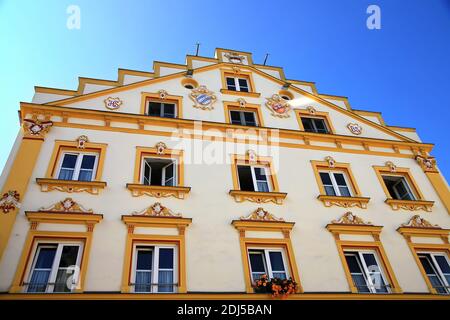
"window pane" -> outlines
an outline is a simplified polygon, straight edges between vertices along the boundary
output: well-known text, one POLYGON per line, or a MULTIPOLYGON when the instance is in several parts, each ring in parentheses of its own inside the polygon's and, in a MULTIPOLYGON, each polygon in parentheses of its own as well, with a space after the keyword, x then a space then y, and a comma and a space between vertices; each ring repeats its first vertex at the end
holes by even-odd
POLYGON ((435 258, 442 272, 442 273, 446 274, 450 273, 450 267, 447 260, 444 256, 439 255, 435 255, 435 258))
POLYGON ((336 196, 336 193, 333 187, 334 186, 324 186, 326 194, 330 196, 336 196))
POLYGON ((228 90, 231 90, 236 91, 236 87, 234 78, 230 78, 228 77, 226 78, 227 86, 228 90))
POLYGON ((36 269, 47 268, 51 268, 53 264, 53 262, 56 252, 56 247, 50 247, 52 248, 45 247, 41 247, 38 251, 38 255, 37 260, 35 266, 36 269))
POLYGON ((315 132, 312 122, 311 118, 306 118, 302 117, 301 120, 305 131, 310 132, 315 132))
POLYGON ((252 112, 244 112, 245 125, 250 126, 256 126, 255 114, 252 112))
POLYGON ((59 266, 60 268, 65 267, 76 265, 77 255, 78 257, 79 246, 64 246, 62 252, 60 261, 59 266))
POLYGON ((286 273, 284 272, 273 272, 273 277, 276 278, 282 279, 282 280, 287 278, 286 275, 286 273))
POLYGON ((173 262, 174 250, 171 248, 160 248, 159 251, 159 268, 162 269, 173 269, 173 262))
POLYGON ((435 271, 433 267, 432 266, 431 261, 429 257, 429 255, 420 255, 419 258, 424 269, 426 274, 428 275, 433 274, 435 274, 435 271))
POLYGON ((247 92, 249 91, 248 87, 248 83, 246 79, 238 79, 239 87, 240 87, 240 91, 247 92))
POLYGON ((240 114, 240 112, 236 111, 230 111, 231 123, 233 124, 237 124, 242 125, 240 114))
POLYGON ((149 104, 148 115, 153 116, 161 116, 161 103, 157 102, 149 102, 149 104))
POLYGON ((135 280, 135 284, 134 291, 137 292, 151 292, 151 286, 152 272, 150 271, 136 271, 135 280))
POLYGON ((93 169, 94 167, 96 156, 94 155, 83 155, 81 167, 81 169, 93 169))
POLYGON ((264 168, 260 168, 256 167, 254 168, 257 187, 257 191, 264 192, 269 192, 269 187, 267 181, 267 177, 265 174, 265 170, 264 168))
POLYGON ((174 173, 174 167, 175 169, 174 163, 171 163, 171 164, 165 167, 165 178, 164 185, 167 186, 172 186, 175 184, 174 173))
POLYGON ((158 292, 173 292, 174 290, 174 286, 173 271, 171 270, 160 270, 158 274, 158 292))
POLYGON ((73 169, 64 169, 62 167, 59 173, 58 179, 63 180, 72 180, 74 171, 73 169))
POLYGON ((50 275, 51 270, 34 270, 32 276, 30 280, 30 284, 28 286, 27 292, 45 292, 47 287, 48 279, 50 275))
POLYGON ((239 165, 238 168, 238 174, 239 180, 240 190, 247 191, 255 191, 254 188, 250 166, 243 166, 239 165))
POLYGON ((359 293, 370 293, 370 291, 368 287, 365 279, 363 275, 361 274, 352 274, 352 278, 357 289, 359 293))
POLYGON ((269 254, 271 265, 272 271, 285 271, 285 269, 282 257, 282 253, 280 252, 269 252, 269 254))
POLYGON ((151 165, 146 161, 144 161, 144 172, 143 183, 146 185, 150 185, 151 165))
POLYGON ((254 168, 255 174, 255 176, 257 180, 267 181, 267 177, 265 173, 265 168, 256 167, 254 168))
POLYGON ((80 170, 79 176, 78 179, 80 181, 92 181, 92 175, 93 171, 91 170, 80 170))
POLYGON ((321 133, 328 133, 328 131, 324 120, 322 119, 314 119, 312 120, 314 123, 316 128, 316 132, 321 133))
POLYGON ((73 275, 73 271, 72 270, 69 274, 66 269, 60 269, 62 270, 58 270, 53 291, 54 292, 71 292, 71 286, 70 288, 71 283, 67 284, 68 278, 73 275))
POLYGON ((62 167, 65 168, 75 168, 76 163, 78 155, 70 154, 64 154, 63 162, 62 163, 62 167))
POLYGON ((331 179, 329 175, 329 173, 324 172, 320 172, 321 182, 322 180, 323 185, 332 185, 332 183, 331 179))
POLYGON ((348 188, 344 186, 340 186, 339 189, 340 195, 346 197, 350 197, 351 195, 351 194, 348 188))
POLYGON ((153 250, 138 250, 137 259, 137 264, 136 269, 139 270, 152 270, 153 256, 153 250))
POLYGON ((363 257, 368 268, 370 268, 370 266, 374 266, 378 267, 378 265, 375 258, 374 254, 369 253, 365 253, 364 252, 363 257))
POLYGON ((175 105, 173 104, 164 104, 164 117, 174 118, 175 116, 175 105))
POLYGON ((339 186, 346 186, 346 182, 343 174, 341 173, 334 173, 334 177, 336 181, 339 186))
POLYGON ((351 273, 363 273, 363 272, 359 263, 358 260, 357 256, 353 254, 352 255, 348 255, 346 254, 345 256, 348 267, 351 273))
POLYGON ((262 252, 250 252, 249 255, 251 270, 252 272, 256 272, 260 273, 265 274, 266 271, 265 266, 264 257, 262 252))

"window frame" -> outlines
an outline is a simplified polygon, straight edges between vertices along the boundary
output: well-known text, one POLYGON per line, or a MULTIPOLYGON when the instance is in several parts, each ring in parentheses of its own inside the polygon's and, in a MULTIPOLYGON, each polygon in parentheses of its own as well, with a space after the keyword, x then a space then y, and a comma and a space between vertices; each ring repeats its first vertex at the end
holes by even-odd
POLYGON ((228 75, 225 76, 226 84, 227 85, 226 89, 231 91, 242 92, 251 92, 250 82, 248 78, 244 76, 232 76, 228 74, 228 75), (241 85, 239 82, 239 80, 245 80, 247 86, 243 86, 247 89, 247 91, 241 90, 241 85), (230 90, 230 86, 228 83, 228 79, 232 79, 234 83, 233 88, 234 86, 235 90, 231 89, 230 90))
MULTIPOLYGON (((255 91, 255 85, 252 72, 248 71, 241 70, 246 66, 239 66, 239 69, 221 68, 220 71, 221 73, 222 89, 219 91, 224 94, 253 97, 257 98, 261 96, 261 94, 255 91), (237 83, 239 78, 247 80, 248 87, 248 91, 240 91, 232 90, 228 89, 227 78, 235 78, 234 82, 237 83)), ((238 85, 236 89, 240 86, 238 85)))
POLYGON ((231 124, 238 125, 246 126, 251 127, 258 127, 259 125, 256 113, 254 111, 240 110, 230 109, 229 111, 231 124), (245 113, 252 114, 253 116, 255 125, 253 125, 247 124, 247 121, 245 117, 245 113), (233 112, 238 113, 239 117, 240 118, 239 123, 233 123, 232 114, 233 112))
POLYGON ((294 109, 299 127, 301 131, 308 133, 317 134, 336 134, 336 132, 333 126, 330 115, 328 112, 313 111, 315 112, 313 113, 306 109, 300 109, 296 108, 298 109, 294 109), (328 131, 327 133, 323 133, 313 132, 306 131, 303 125, 302 118, 312 118, 321 119, 323 120, 328 131))
MULTIPOLYGON (((440 251, 418 250, 416 253, 420 262, 421 255, 429 255, 431 258, 431 265, 433 269, 437 272, 436 275, 443 286, 443 287, 446 292, 447 293, 438 293, 436 289, 437 288, 433 286, 433 287, 439 295, 440 294, 446 295, 450 295, 450 283, 445 276, 445 275, 442 270, 441 267, 435 258, 436 255, 443 256, 446 260, 447 263, 450 267, 450 258, 446 252, 440 251)), ((428 275, 425 270, 425 269, 422 264, 423 271, 424 269, 424 273, 428 278, 428 275)), ((432 282, 429 279, 430 283, 432 282)))
POLYGON ((249 126, 245 125, 246 128, 256 128, 260 128, 264 127, 264 119, 263 119, 260 105, 255 104, 245 103, 245 106, 241 106, 237 101, 232 102, 230 101, 224 101, 224 110, 225 122, 232 125, 244 126, 240 124, 233 124, 231 120, 231 116, 230 111, 234 111, 253 112, 255 116, 257 126, 249 126))
MULTIPOLYGON (((171 186, 178 186, 178 174, 179 168, 178 163, 178 159, 174 157, 174 158, 167 157, 153 156, 149 156, 143 155, 141 158, 141 162, 140 169, 141 167, 140 178, 140 183, 144 185, 155 186, 168 186, 166 185, 165 174, 165 168, 171 165, 174 165, 174 176, 173 174, 174 184, 171 186), (146 159, 166 159, 171 161, 172 162, 161 168, 161 185, 159 185, 145 184, 145 167, 147 162, 146 159)), ((152 170, 153 170, 150 166, 150 177, 149 181, 151 182, 151 178, 152 170)))
POLYGON ((148 92, 141 92, 141 99, 140 114, 150 117, 157 118, 166 119, 170 119, 174 120, 183 118, 183 97, 174 95, 166 94, 163 99, 159 92, 154 93, 148 92), (174 118, 169 117, 153 116, 148 115, 149 102, 169 103, 175 105, 175 114, 174 118))
POLYGON ((66 180, 64 179, 59 179, 59 176, 63 168, 62 165, 66 154, 76 155, 77 159, 75 165, 73 169, 72 179, 67 181, 82 181, 84 182, 95 181, 100 155, 96 152, 72 151, 62 151, 56 171, 55 178, 59 180, 66 180), (79 180, 79 176, 81 171, 81 166, 83 159, 86 155, 90 156, 91 155, 95 156, 94 167, 93 165, 91 180, 79 180))
POLYGON ((382 181, 387 191, 388 191, 389 197, 395 200, 401 200, 414 201, 419 200, 418 198, 418 194, 414 187, 413 188, 408 180, 408 176, 407 175, 391 173, 381 173, 381 175, 382 181), (393 188, 397 198, 392 197, 392 196, 387 186, 384 177, 398 177, 402 178, 397 182, 394 184, 398 184, 400 182, 401 182, 410 196, 412 196, 412 199, 401 199, 397 190, 393 188))
POLYGON ((333 170, 319 169, 319 174, 324 173, 328 174, 329 178, 330 178, 335 195, 328 195, 326 192, 326 186, 321 179, 321 182, 324 189, 325 194, 328 196, 350 197, 353 197, 355 192, 352 183, 347 176, 347 172, 344 170, 333 170), (344 186, 348 189, 350 196, 342 195, 336 180, 335 175, 336 174, 342 174, 346 185, 344 186))
POLYGON ((146 116, 155 117, 167 118, 172 119, 176 119, 177 117, 177 106, 176 102, 169 101, 165 100, 147 99, 146 104, 147 104, 146 108, 146 112, 145 114, 146 116), (150 115, 150 103, 158 103, 159 105, 159 116, 154 115, 150 115), (174 106, 174 116, 172 117, 166 117, 165 114, 165 106, 166 104, 170 104, 174 106))
MULTIPOLYGON (((270 178, 270 166, 266 165, 262 165, 242 164, 237 164, 236 169, 237 167, 237 171, 240 165, 242 168, 243 166, 250 167, 250 170, 253 184, 254 192, 272 192, 273 190, 273 185, 270 178), (257 181, 255 169, 257 168, 265 170, 264 171, 264 175, 266 178, 266 180, 268 191, 263 191, 259 190, 258 182, 264 180, 258 180, 257 181)), ((242 190, 241 188, 241 184, 239 178, 239 173, 238 171, 237 176, 239 185, 239 190, 242 191, 250 191, 248 190, 242 190)))
POLYGON ((286 255, 284 248, 280 247, 258 247, 248 246, 247 249, 248 262, 250 270, 250 278, 253 283, 258 280, 253 278, 253 272, 251 264, 250 255, 251 251, 256 252, 261 252, 263 253, 266 275, 268 275, 269 279, 274 278, 273 274, 273 270, 270 259, 270 252, 277 252, 281 253, 282 260, 284 268, 283 272, 286 274, 286 279, 289 279, 290 277, 289 263, 285 255, 286 255))

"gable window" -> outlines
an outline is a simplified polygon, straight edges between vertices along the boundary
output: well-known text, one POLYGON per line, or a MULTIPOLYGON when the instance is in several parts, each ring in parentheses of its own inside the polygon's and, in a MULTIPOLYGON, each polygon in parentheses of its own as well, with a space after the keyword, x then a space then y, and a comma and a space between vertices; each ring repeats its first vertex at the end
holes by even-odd
POLYGON ((321 133, 330 133, 330 131, 325 120, 326 119, 321 118, 303 117, 302 115, 301 120, 304 130, 304 131, 308 132, 321 133))
POLYGON ((407 181, 404 176, 398 176, 382 175, 383 181, 390 195, 393 199, 400 200, 416 200, 416 198, 411 190, 407 181))
POLYGON ((275 278, 286 279, 289 277, 286 266, 286 260, 282 249, 248 249, 248 257, 250 265, 251 273, 251 278, 252 282, 259 280, 261 276, 266 275, 270 278, 275 278))
POLYGON ((319 174, 324 188, 327 195, 332 196, 339 196, 350 197, 352 196, 347 179, 344 172, 320 171, 319 174))
POLYGON ((418 256, 424 270, 431 284, 438 294, 450 294, 450 265, 449 260, 445 254, 441 253, 437 253, 419 252, 418 256))
POLYGON ((176 161, 175 159, 159 158, 151 158, 143 158, 141 178, 141 183, 145 185, 164 186, 177 186, 177 178, 176 174, 177 168, 176 161))
POLYGON ((148 101, 148 104, 147 115, 152 116, 158 117, 175 118, 176 116, 176 104, 174 103, 165 102, 153 101, 148 101))
POLYGON ((28 282, 26 283, 26 292, 33 293, 56 292, 71 292, 73 288, 67 286, 71 285, 76 286, 77 277, 74 276, 74 266, 80 266, 82 247, 82 243, 38 243, 29 273, 28 282), (71 284, 68 277, 72 277, 72 282, 71 284))
POLYGON ((232 77, 228 76, 227 75, 226 80, 227 89, 233 91, 250 92, 248 79, 246 78, 232 77))
POLYGON ((261 166, 239 165, 237 167, 240 190, 245 191, 271 192, 271 186, 269 182, 267 171, 267 167, 261 166))
POLYGON ((134 285, 134 292, 147 293, 155 292, 162 293, 174 293, 177 286, 177 274, 176 269, 177 253, 176 246, 157 245, 153 246, 141 246, 137 245, 135 249, 132 278, 132 282, 134 285))
POLYGON ((382 271, 378 262, 378 257, 374 251, 344 251, 345 259, 355 287, 359 293, 389 293, 389 287, 386 283, 386 279, 382 271))
POLYGON ((246 111, 230 110, 230 119, 232 124, 235 124, 247 126, 258 126, 258 125, 255 112, 250 111, 246 111))
POLYGON ((94 181, 97 165, 98 154, 92 153, 80 153, 66 152, 62 154, 59 170, 57 175, 58 179, 63 180, 94 181))

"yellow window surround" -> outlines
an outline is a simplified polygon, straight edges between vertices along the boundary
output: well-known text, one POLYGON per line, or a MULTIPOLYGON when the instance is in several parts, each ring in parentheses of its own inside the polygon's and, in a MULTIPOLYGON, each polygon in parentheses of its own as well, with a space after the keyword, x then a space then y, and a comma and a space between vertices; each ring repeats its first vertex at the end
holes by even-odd
POLYGON ((367 197, 363 197, 358 186, 355 178, 348 163, 339 163, 330 157, 326 157, 324 161, 320 161, 312 160, 311 162, 320 194, 317 198, 327 207, 333 206, 333 205, 346 208, 353 207, 358 207, 363 209, 367 209, 367 204, 371 198, 367 197), (327 195, 320 176, 320 171, 335 172, 343 172, 349 185, 347 186, 352 192, 352 197, 327 195))
POLYGON ((98 223, 103 219, 103 215, 93 213, 92 210, 86 210, 75 202, 70 197, 48 208, 37 211, 27 211, 26 215, 30 223, 30 227, 15 276, 9 293, 18 293, 23 291, 23 287, 26 280, 25 278, 30 271, 38 240, 40 242, 50 241, 55 242, 79 241, 83 244, 83 250, 80 264, 79 287, 72 292, 80 293, 83 292, 89 260, 94 227, 98 223), (57 224, 80 224, 86 227, 86 232, 50 231, 38 230, 40 223, 57 224))
POLYGON ((335 220, 326 226, 327 230, 333 234, 349 286, 352 293, 358 293, 358 290, 354 283, 344 254, 345 250, 370 250, 375 251, 379 259, 387 281, 393 293, 403 293, 396 278, 380 239, 380 234, 383 226, 374 226, 369 222, 365 222, 360 218, 354 215, 350 212, 348 212, 338 220, 335 220), (374 241, 363 241, 341 240, 341 235, 368 235, 372 237, 374 241))
POLYGON ((449 239, 450 229, 444 229, 436 225, 433 225, 418 215, 414 215, 408 222, 401 225, 397 230, 406 240, 419 269, 430 292, 434 294, 438 293, 430 281, 419 259, 418 252, 424 251, 425 252, 430 252, 445 253, 449 259, 450 257, 450 248, 449 239), (441 243, 425 243, 417 242, 419 238, 431 238, 440 239, 441 243))
POLYGON ((255 98, 260 97, 260 93, 255 92, 255 87, 252 72, 242 71, 239 66, 235 66, 231 69, 227 68, 221 68, 220 71, 221 72, 222 88, 220 92, 224 94, 235 95, 242 96, 255 97, 255 98), (227 77, 240 78, 247 79, 249 87, 249 92, 237 91, 232 90, 228 90, 226 79, 227 77))
POLYGON ((392 162, 388 161, 385 166, 373 166, 379 181, 385 193, 387 198, 385 201, 392 209, 396 211, 402 209, 411 211, 422 210, 429 212, 431 212, 434 201, 429 201, 425 200, 423 195, 419 188, 417 183, 411 173, 409 168, 400 168, 395 166, 392 162), (406 181, 412 192, 416 198, 416 200, 401 200, 393 199, 390 194, 383 179, 383 176, 396 176, 403 177, 406 181))
POLYGON ((225 101, 223 102, 224 106, 225 122, 231 124, 230 111, 235 111, 254 112, 256 120, 257 120, 257 127, 265 127, 263 119, 260 105, 247 103, 242 99, 241 101, 232 102, 230 101, 225 101))
POLYGON ((271 157, 258 156, 251 150, 245 155, 237 155, 235 154, 231 155, 231 165, 233 185, 233 189, 228 192, 234 198, 236 202, 250 201, 251 202, 261 203, 272 202, 278 204, 282 204, 288 193, 279 192, 279 188, 276 173, 273 165, 273 161, 271 157), (264 166, 269 169, 270 174, 269 176, 273 190, 270 192, 246 191, 240 190, 237 165, 255 165, 264 166))
POLYGON ((167 103, 171 103, 175 104, 176 108, 176 118, 183 118, 183 104, 182 106, 183 97, 181 96, 172 95, 168 94, 165 90, 158 90, 160 91, 155 93, 145 92, 141 92, 141 101, 140 114, 145 116, 147 109, 147 104, 149 101, 154 102, 167 103))
POLYGON ((310 118, 323 119, 324 120, 329 131, 329 134, 335 134, 335 130, 332 124, 332 122, 328 112, 320 112, 311 107, 306 108, 308 109, 294 109, 299 126, 301 131, 305 131, 301 118, 304 117, 310 118))
POLYGON ((128 230, 126 242, 121 291, 123 293, 127 293, 131 292, 132 258, 134 245, 137 243, 150 245, 155 244, 173 244, 177 246, 178 250, 178 293, 187 293, 186 278, 186 261, 185 230, 191 223, 193 219, 180 217, 182 216, 178 214, 174 214, 171 210, 156 202, 155 204, 140 212, 136 212, 130 215, 123 215, 122 220, 126 225, 128 230), (152 228, 174 228, 178 230, 178 235, 141 234, 135 232, 135 227, 152 228))
POLYGON ((239 220, 233 220, 232 225, 238 230, 244 273, 245 285, 247 293, 253 293, 254 292, 251 280, 250 267, 248 256, 248 247, 254 248, 257 247, 266 248, 271 247, 278 248, 282 248, 286 254, 288 262, 289 273, 292 278, 298 285, 298 292, 303 292, 293 248, 290 237, 290 233, 295 223, 291 222, 286 222, 282 219, 276 218, 269 214, 260 207, 247 217, 243 217, 239 220), (279 233, 283 233, 283 238, 253 238, 245 236, 247 231, 258 231, 279 233), (262 210, 265 215, 264 217, 258 214, 262 210))
POLYGON ((99 190, 103 189, 107 186, 106 182, 101 181, 106 153, 107 144, 88 142, 87 136, 81 136, 75 141, 56 140, 55 144, 46 173, 45 178, 37 178, 36 180, 37 184, 41 186, 41 191, 46 192, 54 190, 71 193, 74 192, 87 192, 95 195, 99 194, 99 190), (61 180, 57 178, 58 167, 61 163, 64 152, 85 153, 96 153, 98 158, 96 171, 94 174, 94 179, 91 181, 65 180, 61 180))
POLYGON ((184 186, 184 173, 183 150, 178 150, 168 149, 166 145, 162 142, 158 142, 154 147, 144 147, 140 146, 136 147, 136 155, 135 162, 133 183, 127 183, 126 187, 131 191, 133 197, 145 195, 158 198, 165 197, 174 197, 180 199, 184 199, 187 194, 189 193, 191 188, 184 186), (144 185, 141 180, 142 170, 142 165, 144 157, 168 159, 175 159, 177 166, 176 172, 177 180, 177 186, 166 186, 144 185))

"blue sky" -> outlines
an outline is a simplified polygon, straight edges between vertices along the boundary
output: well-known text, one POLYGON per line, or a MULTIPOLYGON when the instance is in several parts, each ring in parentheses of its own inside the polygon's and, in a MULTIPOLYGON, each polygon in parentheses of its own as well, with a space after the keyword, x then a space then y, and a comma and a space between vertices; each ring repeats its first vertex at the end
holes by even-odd
POLYGON ((326 1, 239 1, 233 2, 191 1, 12 1, 0 0, 0 96, 1 102, 0 133, 0 169, 3 167, 18 130, 18 101, 31 101, 35 85, 72 89, 77 89, 78 76, 116 80, 118 68, 123 68, 150 71, 154 60, 184 63, 185 54, 194 54, 196 41, 201 43, 200 55, 212 56, 217 46, 252 52, 255 63, 262 63, 266 52, 270 54, 268 64, 284 67, 287 78, 316 82, 319 92, 347 96, 353 108, 382 112, 387 125, 415 127, 424 141, 437 144, 433 153, 437 158, 439 167, 448 180, 450 176, 449 137, 448 128, 450 117, 448 95, 450 88, 450 0, 408 1, 370 1, 356 0, 326 1), (367 8, 371 3, 381 7, 381 30, 370 30, 366 28, 367 8), (81 11, 81 29, 69 30, 66 26, 68 5, 78 5, 81 11))

